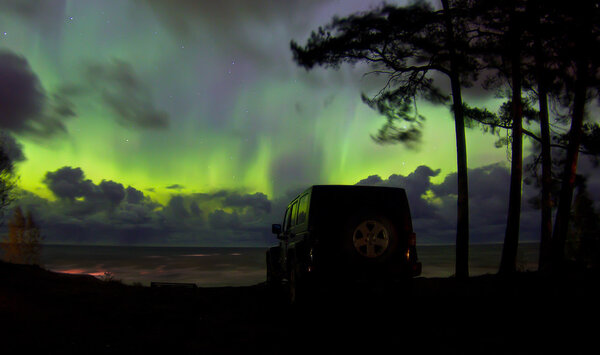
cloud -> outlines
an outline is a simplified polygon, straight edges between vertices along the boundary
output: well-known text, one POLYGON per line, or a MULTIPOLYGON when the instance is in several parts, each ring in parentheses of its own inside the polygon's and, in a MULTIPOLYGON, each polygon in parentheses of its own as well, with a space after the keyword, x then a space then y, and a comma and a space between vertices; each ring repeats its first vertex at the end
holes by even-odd
POLYGON ((95 187, 91 180, 85 180, 83 171, 79 168, 74 168, 66 166, 53 172, 47 172, 43 181, 54 195, 60 199, 72 201, 80 197, 88 197, 92 195, 95 187))
POLYGON ((57 199, 53 202, 28 191, 21 190, 15 204, 32 211, 42 226, 47 242, 104 243, 162 244, 227 245, 242 243, 249 245, 264 245, 271 236, 268 224, 279 220, 271 217, 271 202, 264 193, 245 193, 241 191, 223 190, 207 193, 174 194, 165 205, 152 200, 141 191, 132 186, 125 188, 122 183, 105 179, 98 183, 86 178, 84 171, 78 167, 65 166, 54 171, 47 172, 43 181, 57 199))
POLYGON ((184 197, 177 195, 172 197, 165 208, 165 213, 167 213, 176 220, 184 220, 192 216, 184 204, 184 197))
POLYGON ((63 83, 54 91, 49 93, 44 90, 38 77, 32 70, 25 58, 9 51, 0 50, 0 128, 16 133, 45 138, 67 132, 65 120, 78 115, 73 100, 87 96, 98 101, 109 110, 117 123, 125 127, 152 129, 161 129, 169 126, 169 116, 166 112, 155 107, 151 89, 135 72, 131 63, 119 60, 113 60, 107 63, 88 63, 85 67, 83 75, 85 80, 80 83, 63 83))
POLYGON ((74 168, 66 166, 46 174, 44 182, 48 188, 58 199, 54 202, 44 199, 30 192, 21 190, 15 203, 33 212, 44 230, 47 242, 106 243, 165 243, 169 228, 164 225, 164 218, 158 212, 161 205, 153 201, 136 188, 129 186, 125 189, 123 184, 110 180, 102 180, 98 185, 86 178, 81 168, 74 168))
POLYGON ((116 209, 121 205, 123 201, 129 204, 138 205, 144 201, 144 197, 142 192, 130 186, 127 189, 120 183, 109 180, 103 180, 97 185, 90 180, 85 178, 84 173, 81 168, 74 168, 66 166, 53 172, 47 172, 43 181, 51 192, 59 199, 58 207, 63 210, 65 214, 81 218, 103 212, 106 213, 115 213, 116 209))
POLYGON ((423 199, 423 195, 427 193, 433 186, 431 178, 440 174, 440 169, 435 170, 423 165, 418 167, 415 171, 406 176, 395 174, 390 175, 385 181, 377 175, 373 175, 358 182, 356 185, 361 185, 384 186, 405 188, 413 217, 417 218, 432 217, 436 216, 437 206, 428 202, 427 200, 423 199))
POLYGON ((178 184, 174 184, 172 185, 166 186, 166 189, 180 190, 186 188, 182 185, 178 184))
POLYGON ((190 212, 193 217, 200 217, 202 213, 202 209, 201 211, 200 209, 197 202, 193 201, 190 204, 189 208, 190 212))
MULTIPOLYGON (((8 163, 13 164, 27 160, 25 156, 22 149, 22 145, 18 142, 8 133, 4 131, 0 131, 0 152, 9 160, 7 161, 2 160, 2 164, 8 163)), ((0 168, 5 169, 5 165, 0 168)))
POLYGON ((159 0, 144 0, 166 26, 180 36, 192 36, 199 18, 216 26, 224 32, 239 33, 238 29, 243 28, 247 22, 254 22, 267 26, 276 19, 296 19, 300 13, 306 13, 311 7, 323 3, 322 0, 305 0, 283 1, 261 0, 247 1, 225 0, 217 2, 210 1, 178 0, 165 1, 159 0))
POLYGON ((44 15, 48 15, 50 9, 58 7, 64 7, 65 0, 55 0, 51 3, 45 0, 2 0, 0 3, 0 10, 17 14, 25 18, 36 18, 41 17, 44 15))
POLYGON ((372 175, 360 181, 355 185, 377 186, 381 185, 383 183, 383 179, 378 175, 372 175))
POLYGON ((223 201, 223 205, 229 207, 250 207, 263 212, 267 213, 271 211, 271 203, 268 199, 267 195, 259 192, 253 194, 248 194, 232 193, 226 196, 223 201))
POLYGON ((87 65, 84 71, 84 75, 86 79, 87 91, 98 97, 101 101, 114 115, 116 122, 125 127, 157 129, 169 127, 169 116, 166 112, 155 107, 152 97, 152 90, 138 76, 130 63, 116 59, 106 63, 92 63, 87 65))
POLYGON ((66 0, 54 0, 50 1, 44 0, 0 0, 0 14, 5 14, 16 15, 23 19, 27 20, 29 25, 36 27, 43 31, 47 39, 51 38, 51 35, 58 34, 65 16, 66 0))
MULTIPOLYGON (((58 199, 52 202, 27 191, 21 191, 16 203, 32 211, 41 224, 48 242, 194 245, 216 246, 239 245, 266 246, 276 242, 270 231, 270 223, 281 223, 287 204, 307 186, 289 189, 274 200, 261 192, 249 193, 239 190, 219 190, 211 192, 174 194, 166 204, 156 202, 134 187, 110 180, 103 180, 97 184, 87 178, 81 169, 67 166, 47 173, 44 182, 58 199)), ((392 174, 386 180, 375 174, 359 181, 358 185, 401 187, 407 191, 414 227, 420 244, 441 243, 454 244, 456 233, 456 173, 450 173, 438 184, 430 180, 442 173, 427 166, 420 166, 408 175, 392 174)), ((505 164, 498 163, 469 170, 470 206, 470 243, 503 242, 508 207, 509 169, 505 164)), ((524 184, 520 237, 521 241, 537 241, 539 237, 540 212, 525 202, 538 194, 539 190, 524 184)), ((590 179, 588 185, 593 192, 598 188, 597 179, 590 179)), ((589 172, 592 166, 582 165, 582 172, 589 172)))
MULTIPOLYGON (((356 184, 365 185, 400 187, 406 189, 413 221, 413 227, 417 234, 420 243, 454 243, 456 234, 457 174, 454 172, 447 175, 441 183, 435 184, 431 182, 430 178, 439 175, 440 170, 434 170, 426 166, 420 166, 413 172, 406 176, 394 174, 387 179, 374 175, 360 181, 356 184)), ((510 171, 504 164, 498 163, 469 170, 470 243, 487 243, 503 241, 508 207, 508 195, 510 171)), ((525 202, 539 192, 530 186, 524 186, 522 211, 521 217, 520 240, 538 241, 539 237, 540 212, 525 202)))
POLYGON ((28 62, 25 58, 7 50, 0 50, 0 128, 19 134, 25 134, 45 138, 61 133, 66 133, 65 120, 75 115, 72 105, 61 93, 55 93, 48 95, 42 86, 38 77, 32 70, 28 62))
POLYGON ((228 213, 220 209, 218 209, 213 212, 209 214, 209 222, 211 227, 217 229, 240 229, 240 221, 239 217, 237 213, 228 213))
POLYGON ((132 204, 137 204, 141 203, 144 197, 143 193, 140 191, 129 185, 125 191, 126 193, 126 199, 127 203, 132 204))
POLYGON ((109 202, 111 206, 118 206, 125 197, 125 190, 122 184, 113 181, 109 181, 103 180, 99 185, 100 190, 105 198, 109 202))

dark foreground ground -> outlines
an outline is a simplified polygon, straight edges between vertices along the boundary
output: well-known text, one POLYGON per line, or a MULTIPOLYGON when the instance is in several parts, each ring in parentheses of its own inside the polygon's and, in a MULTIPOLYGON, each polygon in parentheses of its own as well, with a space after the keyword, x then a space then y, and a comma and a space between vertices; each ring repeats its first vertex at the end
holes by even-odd
POLYGON ((115 282, 102 281, 90 276, 78 276, 53 273, 37 267, 0 263, 0 349, 3 354, 125 353, 200 354, 286 354, 291 353, 314 354, 324 353, 403 354, 419 353, 452 354, 556 354, 599 353, 600 343, 598 274, 589 271, 565 272, 558 275, 522 273, 509 277, 490 275, 472 278, 463 283, 453 279, 415 279, 407 283, 390 285, 346 286, 323 290, 311 301, 291 306, 287 304, 282 294, 269 290, 263 284, 250 287, 171 289, 128 286, 115 282))

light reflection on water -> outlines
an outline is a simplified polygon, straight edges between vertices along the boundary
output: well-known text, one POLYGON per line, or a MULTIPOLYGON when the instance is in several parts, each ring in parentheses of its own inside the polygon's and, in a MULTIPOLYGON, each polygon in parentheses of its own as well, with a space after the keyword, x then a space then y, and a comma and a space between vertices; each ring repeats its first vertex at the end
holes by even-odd
MULTIPOLYGON (((201 287, 228 286, 242 286, 253 285, 265 281, 265 248, 212 248, 190 247, 138 247, 46 245, 42 250, 42 263, 44 267, 53 271, 77 274, 88 274, 102 278, 107 271, 116 279, 128 284, 138 283, 149 285, 151 281, 170 282, 184 282, 195 283, 201 287)), ((422 277, 448 277, 454 274, 454 246, 417 246, 418 258, 423 264, 422 277)), ((497 272, 502 248, 502 244, 488 244, 484 245, 471 245, 470 250, 470 274, 474 276, 497 272)), ((538 243, 521 243, 519 247, 517 267, 522 271, 537 269, 538 243)))
POLYGON ((148 286, 152 281, 167 282, 190 282, 202 287, 219 286, 243 286, 256 284, 265 281, 265 268, 264 264, 266 248, 211 248, 189 247, 130 247, 108 246, 81 246, 49 245, 42 248, 42 263, 45 268, 59 272, 83 274, 88 274, 103 278, 108 271, 114 278, 128 284, 140 283, 148 286))

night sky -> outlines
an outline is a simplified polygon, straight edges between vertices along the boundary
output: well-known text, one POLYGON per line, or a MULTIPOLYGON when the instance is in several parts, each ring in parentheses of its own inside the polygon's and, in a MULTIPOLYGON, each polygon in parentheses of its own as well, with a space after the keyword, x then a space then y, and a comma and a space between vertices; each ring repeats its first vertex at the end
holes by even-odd
MULTIPOLYGON (((270 245, 276 241, 270 233, 270 223, 280 223, 286 204, 300 191, 313 184, 370 184, 406 187, 419 243, 453 243, 455 236, 456 202, 456 153, 453 121, 448 107, 420 103, 419 112, 427 118, 421 145, 412 149, 399 145, 378 145, 370 138, 385 121, 361 101, 360 94, 374 95, 382 86, 382 78, 364 76, 367 66, 343 66, 338 70, 318 68, 309 72, 293 63, 289 41, 305 42, 311 31, 329 22, 334 15, 342 16, 378 5, 380 1, 272 1, 112 0, 0 0, 0 92, 3 96, 0 123, 6 147, 16 163, 20 189, 18 203, 36 216, 48 243, 140 244, 161 245, 270 245)), ((506 148, 494 148, 496 137, 471 128, 467 133, 471 205, 471 238, 474 243, 503 241, 508 197, 509 174, 506 148)), ((539 213, 526 202, 538 192, 525 186, 521 240, 538 240, 539 213)), ((465 102, 495 110, 501 101, 474 88, 465 92, 465 102)), ((584 158, 579 167, 590 176, 588 186, 593 196, 600 196, 600 178, 584 158)), ((525 141, 525 160, 530 159, 530 142, 525 141)))

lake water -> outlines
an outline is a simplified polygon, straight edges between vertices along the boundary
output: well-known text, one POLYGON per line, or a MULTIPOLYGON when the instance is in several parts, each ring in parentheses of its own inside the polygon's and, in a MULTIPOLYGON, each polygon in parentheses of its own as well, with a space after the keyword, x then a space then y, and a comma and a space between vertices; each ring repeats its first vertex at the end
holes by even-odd
MULTIPOLYGON (((224 286, 242 286, 253 285, 265 281, 265 248, 217 248, 195 247, 143 247, 45 245, 42 251, 42 266, 53 271, 76 274, 88 274, 103 278, 105 272, 111 273, 114 278, 127 284, 140 283, 148 286, 151 281, 172 282, 185 282, 194 283, 201 287, 224 286)), ((454 263, 455 251, 454 246, 425 246, 417 246, 418 256, 423 265, 422 277, 448 277, 454 273, 454 263)), ((470 250, 470 274, 474 276, 497 272, 502 248, 502 244, 488 244, 484 245, 471 245, 470 250)), ((535 270, 537 266, 539 247, 537 243, 520 243, 517 266, 519 270, 535 270)))

